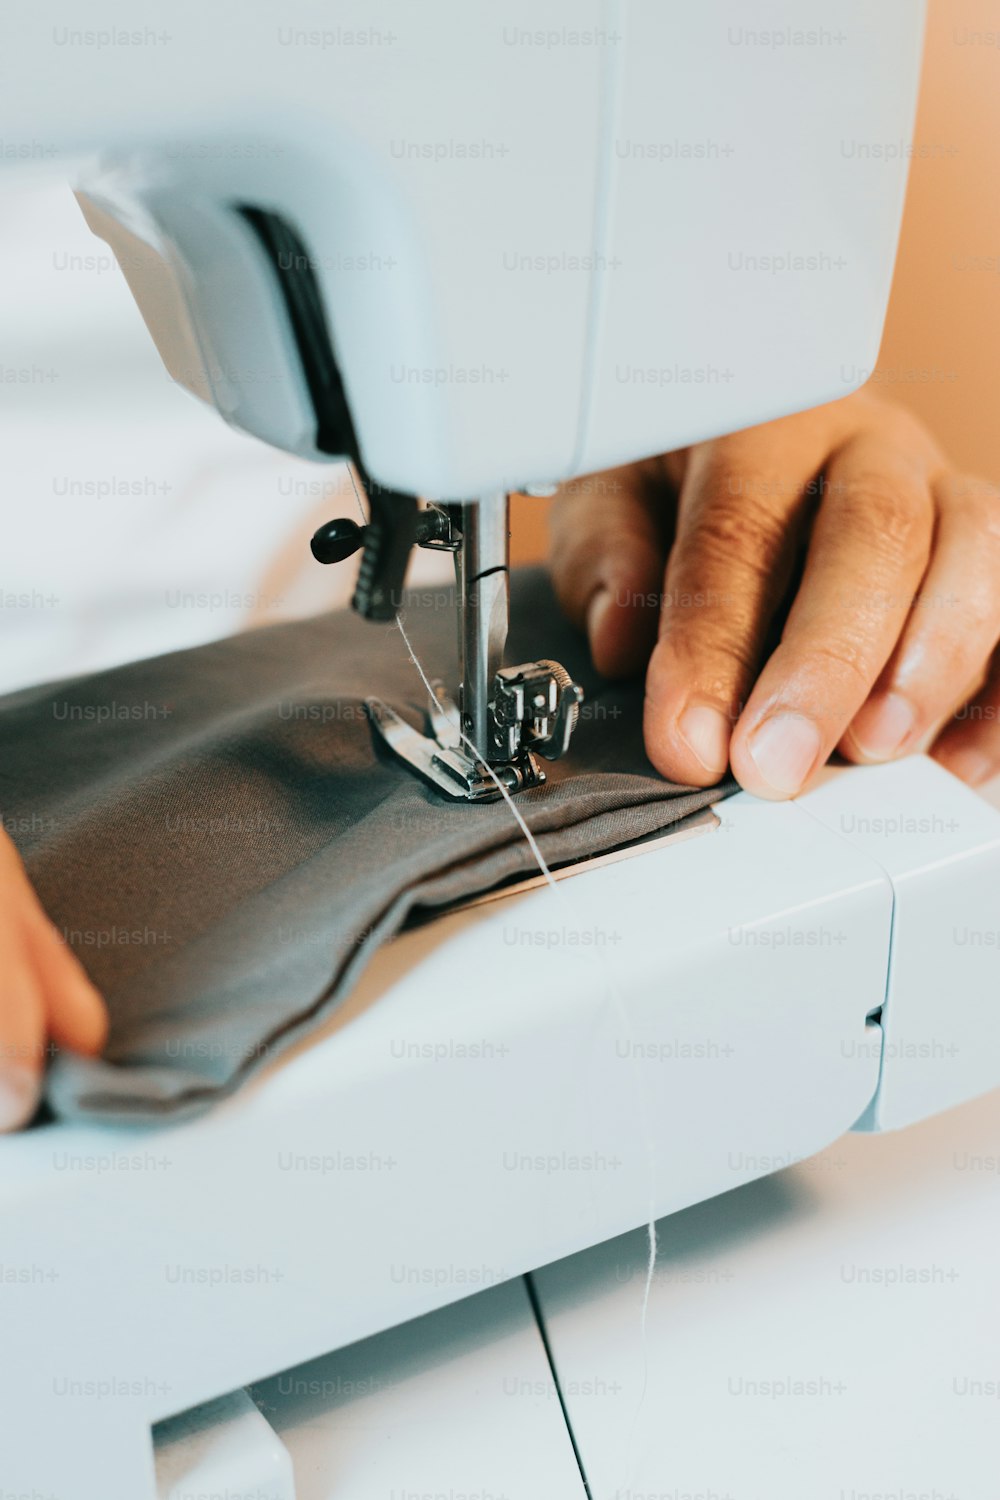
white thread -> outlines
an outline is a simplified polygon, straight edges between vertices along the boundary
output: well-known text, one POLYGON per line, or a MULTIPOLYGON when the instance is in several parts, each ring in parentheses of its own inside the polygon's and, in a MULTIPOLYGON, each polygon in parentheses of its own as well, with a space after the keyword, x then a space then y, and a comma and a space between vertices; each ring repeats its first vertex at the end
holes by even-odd
MULTIPOLYGON (((550 886, 555 889, 556 883, 527 824, 516 807, 507 789, 488 763, 483 760, 485 768, 512 812, 544 877, 550 886)), ((410 658, 420 677, 433 705, 440 708, 434 689, 415 652, 403 624, 401 612, 396 610, 395 621, 405 645, 410 658)), ((352 466, 348 464, 348 471, 361 515, 364 520, 364 510, 352 466)), ((460 723, 456 723, 455 727, 460 737, 476 759, 480 759, 480 753, 461 729, 460 723)))
MULTIPOLYGON (((640 1343, 643 1359, 643 1381, 633 1421, 633 1436, 646 1398, 649 1373, 647 1322, 649 1303, 655 1271, 658 1248, 655 1209, 656 1152, 646 1090, 637 1065, 635 1036, 617 981, 602 950, 598 950, 605 968, 609 991, 628 1041, 636 1096, 642 1116, 641 1123, 645 1139, 649 1179, 649 1197, 646 1226, 648 1246, 647 1263, 640 1314, 640 1343)), ((543 856, 533 835, 507 788, 484 759, 482 763, 497 787, 523 834, 547 884, 565 900, 576 918, 569 892, 562 891, 543 856)), ((440 706, 437 696, 406 632, 401 613, 396 611, 396 623, 412 663, 417 671, 433 705, 440 706)), ((456 723, 457 732, 472 753, 479 760, 479 751, 456 723)))
MULTIPOLYGON (((557 884, 542 854, 532 833, 520 812, 516 807, 508 789, 486 761, 482 760, 484 768, 497 787, 519 826, 544 877, 552 889, 556 889, 557 884)), ((414 650, 403 624, 401 613, 397 611, 395 620, 411 660, 416 669, 433 704, 440 707, 437 695, 414 650)), ((479 761, 481 753, 463 731, 457 722, 454 727, 474 757, 479 761)))
MULTIPOLYGON (((635 1087, 635 1096, 640 1105, 642 1130, 645 1137, 649 1184, 649 1197, 646 1226, 648 1249, 646 1271, 640 1313, 640 1343, 643 1359, 643 1381, 633 1421, 633 1439, 647 1394, 649 1370, 647 1319, 658 1249, 655 1209, 656 1159, 655 1142, 646 1090, 637 1065, 635 1035, 615 976, 603 951, 599 950, 608 980, 608 989, 629 1043, 630 1059, 635 1087)), ((529 827, 515 804, 509 790, 484 759, 484 766, 510 810, 524 837, 546 883, 573 907, 569 893, 561 891, 529 827)), ((414 649, 404 626, 401 612, 397 610, 395 620, 408 654, 434 707, 439 709, 440 705, 431 682, 414 649)), ((366 518, 352 466, 348 464, 348 471, 362 519, 366 518)), ((460 737, 478 760, 479 752, 462 730, 460 723, 455 726, 460 737)))

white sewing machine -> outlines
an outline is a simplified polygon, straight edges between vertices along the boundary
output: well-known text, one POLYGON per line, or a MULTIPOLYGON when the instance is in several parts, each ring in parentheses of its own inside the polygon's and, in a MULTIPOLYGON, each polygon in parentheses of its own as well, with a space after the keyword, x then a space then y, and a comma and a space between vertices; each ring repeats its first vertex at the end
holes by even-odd
MULTIPOLYGON (((996 961, 1000 816, 933 763, 918 757, 886 768, 832 771, 798 803, 766 806, 742 794, 663 839, 539 888, 506 894, 404 935, 378 956, 352 998, 318 1036, 200 1120, 151 1132, 49 1125, 0 1144, 1 1263, 18 1274, 4 1291, 2 1492, 80 1500, 145 1500, 225 1493, 227 1500, 360 1500, 389 1491, 387 1456, 356 1421, 344 1439, 341 1408, 358 1397, 398 1407, 397 1479, 420 1493, 582 1495, 578 1469, 524 1273, 811 1155, 849 1129, 894 1130, 1000 1083, 996 961), (403 1330, 391 1381, 346 1350, 337 1366, 300 1366, 490 1287, 485 1295, 403 1330), (450 1352, 446 1376, 420 1375, 438 1342, 450 1352)), ((360 593, 369 614, 386 613, 416 526, 415 494, 439 501, 464 567, 464 728, 477 749, 490 731, 506 621, 504 497, 846 395, 875 364, 902 205, 906 160, 844 150, 844 142, 906 140, 914 113, 922 18, 913 0, 688 4, 650 0, 506 4, 173 5, 167 13, 108 0, 84 19, 68 4, 43 4, 9 22, 0 130, 9 159, 36 143, 111 153, 78 186, 87 221, 112 244, 171 374, 249 433, 318 462, 350 454, 368 479, 374 522, 360 593)), ((543 715, 518 719, 525 738, 490 763, 515 788, 532 747, 556 751, 573 703, 553 678, 543 715)), ((451 791, 491 786, 461 761, 451 791)), ((325 542, 344 551, 358 538, 340 530, 325 542)))

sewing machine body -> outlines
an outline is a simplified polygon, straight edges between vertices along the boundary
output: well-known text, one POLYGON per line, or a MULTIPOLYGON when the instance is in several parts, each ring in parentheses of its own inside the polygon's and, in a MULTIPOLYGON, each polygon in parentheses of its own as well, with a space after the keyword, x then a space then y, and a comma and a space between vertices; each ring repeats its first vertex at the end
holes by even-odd
POLYGON ((850 1129, 903 1125, 1000 1082, 1000 1014, 996 1006, 995 895, 1000 874, 1000 815, 931 762, 917 758, 875 771, 840 770, 796 804, 769 806, 741 794, 720 807, 720 826, 524 894, 507 895, 404 934, 375 958, 353 997, 316 1037, 202 1118, 156 1131, 51 1125, 1 1143, 5 1263, 43 1266, 54 1274, 20 1289, 6 1316, 2 1405, 14 1439, 4 1451, 12 1486, 95 1500, 153 1496, 150 1423, 326 1354, 579 1250, 810 1156, 850 1129))
POLYGON ((646 0, 507 4, 501 14, 449 0, 415 10, 400 0, 342 0, 334 15, 316 0, 234 7, 178 0, 160 28, 122 0, 103 0, 82 20, 70 0, 51 0, 20 16, 0 118, 6 161, 42 141, 56 154, 101 152, 100 168, 81 173, 82 204, 93 229, 110 240, 171 374, 244 430, 309 458, 335 457, 338 420, 323 403, 324 369, 289 313, 288 282, 313 281, 366 470, 381 486, 443 500, 461 500, 601 469, 843 395, 864 381, 875 362, 905 190, 907 152, 870 152, 871 142, 904 142, 913 127, 923 6, 904 0, 691 7, 646 0), (269 242, 241 208, 279 218, 298 242, 269 242))
MULTIPOLYGON (((503 1412, 485 1398, 467 1412, 445 1458, 430 1437, 400 1481, 460 1493, 461 1455, 487 1448, 494 1490, 578 1496, 581 1483, 521 1274, 812 1155, 851 1127, 872 1131, 907 1124, 997 1084, 996 913, 1000 817, 933 764, 918 758, 885 769, 835 772, 795 805, 727 801, 717 826, 541 888, 454 913, 389 945, 326 1029, 203 1118, 153 1132, 53 1124, 0 1144, 5 1266, 27 1271, 6 1308, 0 1387, 5 1491, 89 1500, 150 1500, 157 1488, 150 1425, 221 1397, 210 1419, 159 1431, 159 1492, 291 1500, 293 1452, 299 1500, 326 1500, 345 1470, 337 1388, 282 1392, 278 1374, 403 1324, 399 1388, 372 1392, 377 1404, 404 1398, 410 1436, 444 1402, 513 1374, 537 1390, 503 1412), (435 1337, 467 1349, 444 1388, 417 1376, 435 1337), (265 1381, 264 1416, 239 1392, 265 1381)), ((80 189, 87 221, 112 244, 171 374, 245 431, 310 459, 339 457, 352 434, 374 485, 456 501, 594 471, 844 395, 864 381, 875 361, 902 204, 907 154, 865 148, 909 138, 917 87, 921 8, 905 0, 812 4, 705 7, 589 0, 572 8, 516 4, 488 24, 467 4, 361 6, 204 7, 184 0, 136 46, 112 38, 146 24, 121 2, 105 0, 88 43, 67 0, 25 14, 3 103, 3 141, 109 153, 80 189), (328 339, 315 348, 292 310, 316 296, 328 339)))

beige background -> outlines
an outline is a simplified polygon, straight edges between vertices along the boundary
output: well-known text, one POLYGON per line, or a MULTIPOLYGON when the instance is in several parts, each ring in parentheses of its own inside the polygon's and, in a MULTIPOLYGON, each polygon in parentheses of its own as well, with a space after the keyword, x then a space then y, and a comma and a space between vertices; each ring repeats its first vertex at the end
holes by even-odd
MULTIPOLYGON (((911 408, 931 428, 959 467, 1000 482, 1000 423, 996 404, 1000 365, 1000 3, 996 0, 930 0, 924 67, 908 194, 893 290, 875 384, 911 408)), ((515 561, 535 560, 545 554, 545 502, 520 500, 515 503, 512 551, 515 561)))

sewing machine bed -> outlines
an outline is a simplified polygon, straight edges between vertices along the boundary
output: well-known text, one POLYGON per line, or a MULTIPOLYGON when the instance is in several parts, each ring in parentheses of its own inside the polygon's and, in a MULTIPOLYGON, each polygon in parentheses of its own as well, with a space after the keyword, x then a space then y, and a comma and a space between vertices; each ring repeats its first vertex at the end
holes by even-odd
POLYGON ((270 1379, 242 1394, 240 1472, 215 1425, 212 1452, 195 1452, 173 1426, 158 1433, 161 1494, 167 1500, 168 1452, 190 1490, 280 1500, 384 1500, 387 1495, 573 1500, 595 1497, 716 1497, 761 1494, 784 1500, 819 1495, 992 1499, 995 1468, 995 1350, 1000 1339, 1000 1310, 994 1293, 1000 1098, 994 1094, 904 1133, 847 1136, 799 1165, 663 1220, 644 1336, 641 1327, 648 1243, 644 1229, 635 1231, 270 1379))

